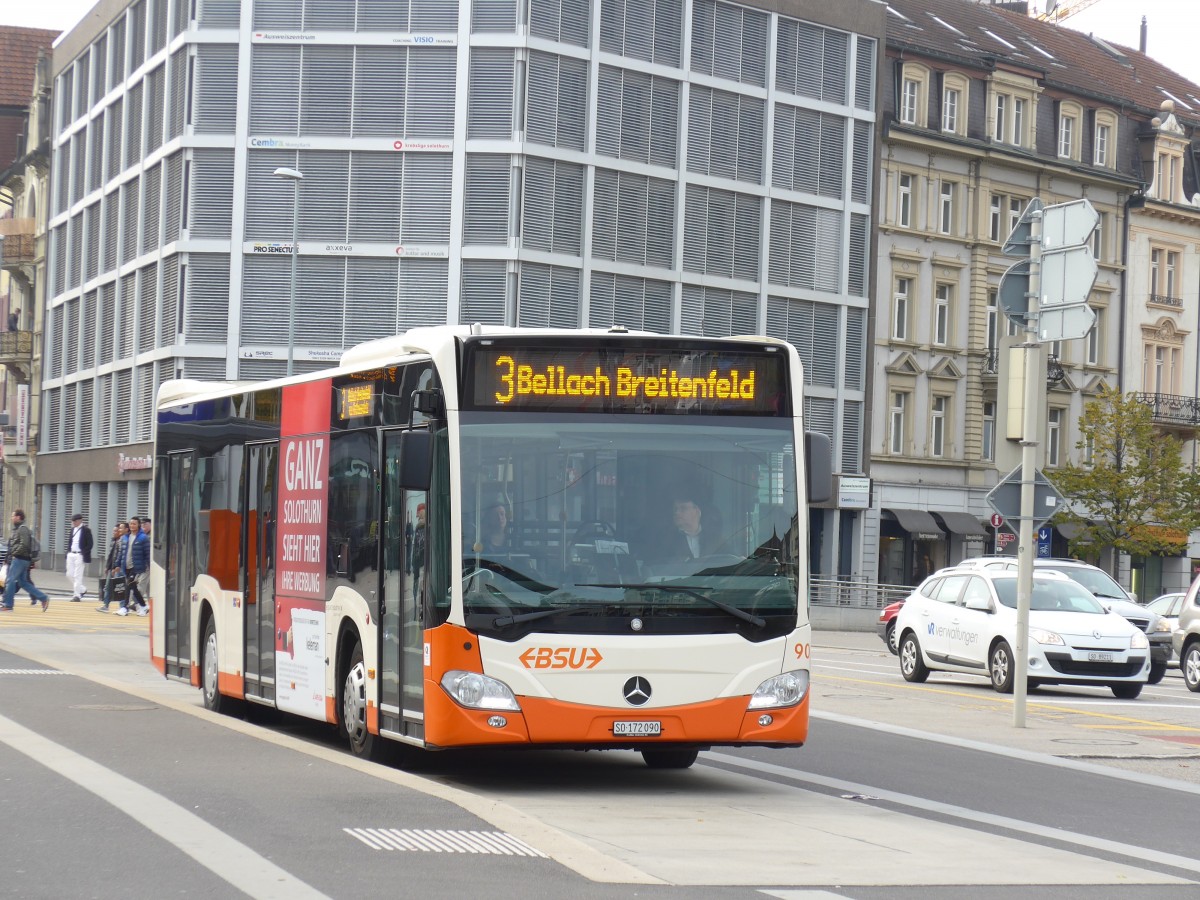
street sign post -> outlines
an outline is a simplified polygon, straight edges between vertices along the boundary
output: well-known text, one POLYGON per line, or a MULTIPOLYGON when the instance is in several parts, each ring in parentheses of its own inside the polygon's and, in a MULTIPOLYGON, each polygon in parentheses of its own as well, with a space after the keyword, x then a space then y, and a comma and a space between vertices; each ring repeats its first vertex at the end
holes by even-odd
POLYGON ((1044 343, 1085 337, 1095 324, 1095 315, 1086 303, 1098 272, 1087 241, 1100 219, 1087 199, 1046 206, 1034 198, 1002 248, 1007 255, 1028 256, 1027 266, 1020 263, 1010 268, 1002 278, 997 298, 1006 315, 1023 325, 1026 338, 1021 345, 1025 363, 1021 436, 1022 464, 987 496, 996 512, 1019 523, 1016 647, 1014 657, 1014 726, 1024 728, 1027 686, 1029 609, 1033 586, 1034 527, 1045 522, 1064 501, 1037 467, 1039 423, 1046 421, 1046 395, 1039 387, 1044 343))

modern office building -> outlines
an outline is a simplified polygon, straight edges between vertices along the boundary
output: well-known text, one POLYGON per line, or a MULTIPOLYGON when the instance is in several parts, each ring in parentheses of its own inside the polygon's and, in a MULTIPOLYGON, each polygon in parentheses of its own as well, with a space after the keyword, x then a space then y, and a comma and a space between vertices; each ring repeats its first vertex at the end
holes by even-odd
MULTIPOLYGON (((325 0, 104 0, 54 50, 55 98, 43 424, 38 471, 43 518, 52 522, 80 509, 100 528, 126 513, 147 511, 152 413, 157 386, 170 378, 259 379, 285 374, 291 345, 297 372, 328 365, 348 346, 420 324, 475 321, 519 325, 598 326, 722 335, 751 332, 783 336, 797 345, 807 367, 809 424, 831 435, 840 471, 861 474, 867 392, 866 350, 877 126, 876 97, 886 11, 874 0, 829 4, 811 0, 325 0), (294 262, 294 323, 288 324, 294 262)), ((830 509, 816 515, 823 571, 849 571, 855 564, 856 512, 830 509)))

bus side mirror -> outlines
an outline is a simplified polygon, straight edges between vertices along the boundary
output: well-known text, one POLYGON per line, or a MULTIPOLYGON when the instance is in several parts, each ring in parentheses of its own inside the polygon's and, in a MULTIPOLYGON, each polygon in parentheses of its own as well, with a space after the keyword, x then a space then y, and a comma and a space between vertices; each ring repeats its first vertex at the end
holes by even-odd
POLYGON ((823 503, 831 499, 833 491, 832 486, 832 454, 830 437, 821 433, 806 430, 804 438, 807 499, 810 504, 823 503))
POLYGON ((398 479, 400 488, 412 491, 427 491, 431 484, 433 448, 433 435, 428 429, 403 432, 400 437, 400 453, 398 479))

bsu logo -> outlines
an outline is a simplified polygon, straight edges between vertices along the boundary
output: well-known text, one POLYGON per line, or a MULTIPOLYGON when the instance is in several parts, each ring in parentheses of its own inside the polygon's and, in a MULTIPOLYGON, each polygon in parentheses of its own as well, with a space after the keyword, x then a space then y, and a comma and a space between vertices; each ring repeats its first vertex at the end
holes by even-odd
POLYGON ((597 648, 572 648, 530 647, 518 657, 526 669, 592 669, 604 659, 597 648))

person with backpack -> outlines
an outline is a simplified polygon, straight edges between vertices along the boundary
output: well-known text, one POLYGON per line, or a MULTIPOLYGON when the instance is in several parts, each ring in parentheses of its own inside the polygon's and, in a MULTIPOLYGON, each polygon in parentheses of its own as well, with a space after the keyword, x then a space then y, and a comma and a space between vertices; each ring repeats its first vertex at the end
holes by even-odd
POLYGON ((35 557, 35 541, 30 530, 26 524, 24 510, 18 508, 11 513, 12 531, 10 536, 8 550, 8 568, 2 604, 0 604, 0 611, 12 611, 17 590, 23 589, 27 591, 34 605, 40 602, 44 613, 48 608, 49 596, 35 586, 28 576, 35 557))

